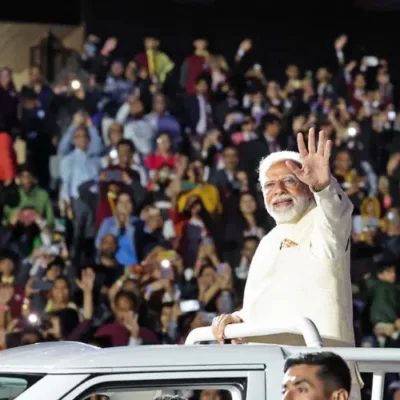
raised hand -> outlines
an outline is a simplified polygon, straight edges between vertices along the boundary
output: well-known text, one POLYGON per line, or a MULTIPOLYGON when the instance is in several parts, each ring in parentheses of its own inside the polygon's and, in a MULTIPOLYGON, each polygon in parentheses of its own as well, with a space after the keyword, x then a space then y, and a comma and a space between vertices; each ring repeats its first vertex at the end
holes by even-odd
POLYGON ((315 137, 315 129, 311 128, 309 131, 308 140, 308 152, 306 148, 303 135, 299 132, 297 139, 298 147, 302 162, 302 167, 300 168, 294 161, 285 161, 288 167, 299 180, 307 185, 314 191, 318 192, 326 188, 330 184, 331 175, 329 163, 332 147, 332 142, 326 139, 322 130, 319 134, 318 148, 316 150, 315 137))
POLYGON ((136 338, 140 337, 139 336, 139 332, 140 328, 138 322, 138 314, 134 313, 133 311, 129 311, 126 315, 124 319, 124 325, 127 330, 131 333, 131 337, 136 338))
POLYGON ((95 277, 95 272, 90 268, 86 268, 86 269, 82 271, 82 273, 81 280, 76 280, 76 283, 79 288, 85 293, 92 293, 94 285, 95 277))

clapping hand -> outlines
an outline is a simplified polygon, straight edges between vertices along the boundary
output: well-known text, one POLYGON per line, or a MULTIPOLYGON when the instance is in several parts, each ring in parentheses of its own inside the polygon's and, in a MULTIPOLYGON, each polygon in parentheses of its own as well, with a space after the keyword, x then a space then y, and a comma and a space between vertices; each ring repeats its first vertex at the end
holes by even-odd
POLYGON ((297 137, 298 147, 302 163, 302 167, 293 161, 286 161, 286 165, 300 181, 307 185, 316 192, 318 192, 326 188, 330 184, 331 175, 329 163, 332 147, 332 142, 326 139, 322 130, 319 134, 318 148, 316 148, 315 139, 315 129, 311 128, 309 131, 308 140, 308 152, 306 148, 303 135, 300 132, 297 137))

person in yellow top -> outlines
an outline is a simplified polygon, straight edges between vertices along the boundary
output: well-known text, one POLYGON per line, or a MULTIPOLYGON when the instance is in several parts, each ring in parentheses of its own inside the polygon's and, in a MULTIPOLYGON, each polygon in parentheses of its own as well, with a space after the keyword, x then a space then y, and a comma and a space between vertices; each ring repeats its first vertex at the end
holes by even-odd
POLYGON ((196 160, 189 164, 187 171, 187 180, 180 183, 182 193, 177 200, 177 208, 179 212, 183 211, 189 198, 197 195, 202 201, 206 210, 212 215, 222 213, 222 206, 218 190, 214 185, 204 182, 204 165, 200 160, 196 160))
POLYGON ((159 50, 160 42, 157 38, 153 37, 146 37, 144 40, 145 51, 138 54, 135 58, 135 60, 138 64, 140 68, 145 68, 147 71, 151 80, 155 84, 159 84, 161 87, 167 76, 173 69, 175 65, 172 61, 167 54, 159 50))

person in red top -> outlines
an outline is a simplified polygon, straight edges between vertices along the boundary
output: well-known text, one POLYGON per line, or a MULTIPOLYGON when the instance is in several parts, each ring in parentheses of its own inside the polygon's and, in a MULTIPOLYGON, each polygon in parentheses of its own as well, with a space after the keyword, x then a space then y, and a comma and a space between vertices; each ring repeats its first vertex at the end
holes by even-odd
POLYGON ((9 134, 5 132, 0 132, 0 181, 9 182, 13 181, 16 176, 16 157, 14 149, 12 140, 9 134))
POLYGON ((152 172, 160 169, 163 165, 167 165, 171 167, 171 168, 175 168, 176 158, 174 154, 172 154, 171 147, 171 139, 167 133, 161 133, 157 139, 157 146, 156 151, 148 156, 145 161, 145 166, 152 172))

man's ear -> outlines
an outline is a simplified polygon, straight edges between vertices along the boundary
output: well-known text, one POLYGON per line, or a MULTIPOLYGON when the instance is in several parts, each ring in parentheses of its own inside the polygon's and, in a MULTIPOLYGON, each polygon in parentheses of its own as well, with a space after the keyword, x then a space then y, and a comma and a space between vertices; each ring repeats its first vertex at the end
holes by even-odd
POLYGON ((331 400, 348 400, 349 398, 349 393, 344 389, 338 389, 331 394, 330 399, 331 400))

